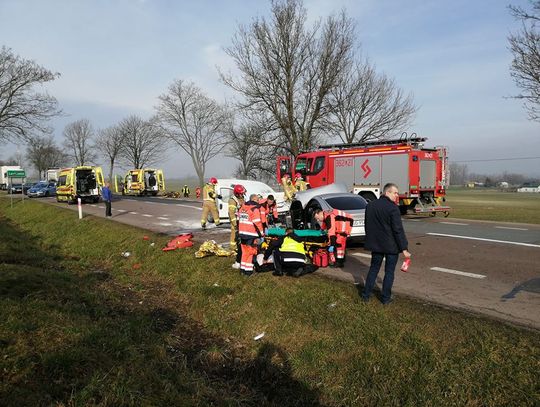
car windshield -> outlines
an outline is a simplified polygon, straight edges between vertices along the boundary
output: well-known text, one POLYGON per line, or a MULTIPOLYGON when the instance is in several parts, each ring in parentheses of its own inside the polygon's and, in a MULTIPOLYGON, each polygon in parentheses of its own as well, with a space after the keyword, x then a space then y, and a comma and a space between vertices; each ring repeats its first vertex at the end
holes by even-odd
POLYGON ((360 210, 366 208, 367 202, 361 197, 357 195, 351 195, 349 196, 341 196, 337 197, 325 198, 326 201, 332 208, 345 211, 350 210, 360 210))
POLYGON ((46 183, 41 183, 41 182, 36 184, 35 183, 34 188, 42 188, 47 187, 48 184, 46 183))

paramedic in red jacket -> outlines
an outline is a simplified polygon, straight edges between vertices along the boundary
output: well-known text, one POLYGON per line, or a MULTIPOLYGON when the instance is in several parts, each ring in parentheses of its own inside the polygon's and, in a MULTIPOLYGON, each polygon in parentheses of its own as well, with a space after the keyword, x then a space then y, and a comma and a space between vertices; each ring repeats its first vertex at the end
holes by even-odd
POLYGON ((242 254, 241 259, 240 268, 241 274, 248 276, 252 274, 254 270, 254 258, 258 252, 258 246, 264 236, 263 233, 263 223, 261 217, 260 208, 258 202, 259 198, 257 194, 251 194, 249 200, 242 205, 238 212, 238 228, 242 254))
POLYGON ((267 199, 260 199, 258 203, 259 203, 260 207, 261 217, 263 224, 264 229, 268 228, 269 225, 273 225, 278 222, 278 216, 277 205, 275 199, 273 195, 268 195, 267 199))
POLYGON ((314 213, 314 217, 321 225, 321 230, 326 230, 329 238, 329 246, 328 251, 331 253, 336 253, 336 261, 335 265, 338 267, 343 267, 345 259, 346 241, 352 230, 353 220, 352 216, 344 211, 336 210, 325 212, 318 208, 314 213))

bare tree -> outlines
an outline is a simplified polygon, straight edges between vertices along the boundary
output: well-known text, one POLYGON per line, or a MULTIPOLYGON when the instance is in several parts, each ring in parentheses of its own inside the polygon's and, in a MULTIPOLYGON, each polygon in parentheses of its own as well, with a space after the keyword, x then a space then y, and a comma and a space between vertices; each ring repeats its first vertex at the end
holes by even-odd
POLYGON ((411 122, 416 110, 411 96, 405 96, 401 90, 397 87, 394 81, 382 74, 377 74, 374 67, 367 60, 356 64, 331 91, 333 108, 328 124, 344 143, 357 143, 370 140, 384 139, 401 131, 411 122))
POLYGON ((121 130, 120 126, 112 126, 99 131, 96 141, 96 148, 100 151, 107 157, 109 166, 109 181, 112 183, 114 167, 119 157, 124 146, 124 135, 121 130))
POLYGON ((450 163, 449 170, 449 176, 451 185, 464 185, 468 180, 469 173, 468 172, 468 167, 466 164, 450 163))
POLYGON ((19 165, 19 162, 17 157, 13 157, 13 156, 5 160, 1 160, 0 158, 0 166, 14 166, 19 165))
POLYGON ((29 142, 27 148, 27 158, 30 163, 37 171, 40 178, 45 178, 47 169, 58 167, 65 165, 69 159, 67 155, 62 151, 58 147, 51 136, 33 136, 29 142))
POLYGON ((228 137, 229 141, 226 155, 239 161, 235 171, 235 177, 242 179, 257 179, 257 175, 263 167, 263 162, 268 159, 264 154, 264 146, 259 144, 263 133, 258 127, 252 124, 231 122, 228 131, 228 137))
POLYGON ((141 169, 156 163, 158 160, 163 159, 166 151, 166 139, 164 133, 157 123, 155 118, 146 121, 137 116, 133 115, 123 120, 118 126, 118 131, 122 146, 119 156, 123 162, 134 169, 141 169))
POLYGON ((513 55, 510 73, 516 84, 522 91, 522 93, 514 97, 522 100, 531 120, 540 121, 540 31, 539 27, 540 23, 540 0, 531 1, 532 9, 531 13, 527 12, 520 7, 513 6, 509 6, 512 15, 522 22, 522 30, 517 34, 510 34, 509 39, 510 49, 513 55))
POLYGON ((272 0, 271 21, 259 17, 248 27, 240 26, 233 40, 233 45, 225 50, 234 60, 240 72, 240 78, 236 79, 229 74, 220 73, 222 81, 242 96, 241 108, 251 110, 253 114, 262 116, 275 131, 267 138, 266 143, 287 149, 289 153, 295 156, 302 150, 311 148, 323 130, 322 121, 330 112, 329 94, 350 67, 353 55, 354 29, 352 22, 346 16, 344 12, 337 16, 331 16, 308 27, 306 11, 301 0, 272 0))
POLYGON ((177 80, 170 85, 167 93, 158 97, 160 102, 157 107, 158 115, 166 134, 174 143, 191 157, 194 168, 199 179, 200 185, 204 184, 204 178, 207 162, 217 155, 225 148, 227 140, 226 133, 229 127, 230 115, 226 108, 204 94, 194 83, 177 80))
POLYGON ((11 49, 2 46, 0 50, 0 140, 28 140, 32 132, 39 131, 45 132, 50 130, 47 125, 47 121, 52 117, 60 113, 56 99, 45 92, 37 92, 35 88, 59 77, 60 73, 54 73, 40 66, 33 61, 23 59, 13 54, 11 49))
POLYGON ((63 133, 66 142, 70 157, 76 166, 81 166, 91 164, 97 157, 93 144, 94 131, 88 119, 82 119, 71 123, 66 126, 63 133))

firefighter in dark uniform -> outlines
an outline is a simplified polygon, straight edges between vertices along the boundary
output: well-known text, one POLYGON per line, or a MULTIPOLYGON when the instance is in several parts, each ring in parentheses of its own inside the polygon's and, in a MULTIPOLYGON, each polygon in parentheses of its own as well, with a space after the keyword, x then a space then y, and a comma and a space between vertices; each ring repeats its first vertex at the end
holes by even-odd
POLYGON ((182 189, 182 193, 184 198, 188 198, 190 194, 190 190, 187 184, 185 184, 182 189))

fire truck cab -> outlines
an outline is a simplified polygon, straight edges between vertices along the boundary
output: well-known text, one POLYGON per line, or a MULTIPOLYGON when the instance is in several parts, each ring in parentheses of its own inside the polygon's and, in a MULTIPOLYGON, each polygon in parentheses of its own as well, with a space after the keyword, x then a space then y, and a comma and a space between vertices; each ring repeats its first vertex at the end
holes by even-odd
POLYGON ((345 183, 351 192, 358 194, 370 201, 379 197, 385 184, 391 182, 397 185, 400 193, 399 204, 402 215, 408 212, 417 213, 428 213, 433 216, 439 211, 448 216, 450 207, 444 205, 448 179, 447 152, 445 147, 423 148, 427 138, 415 138, 391 140, 383 142, 370 142, 359 144, 320 145, 316 150, 299 154, 295 160, 290 157, 281 156, 277 158, 277 178, 279 182, 284 175, 300 172, 313 188, 338 182, 345 183))

